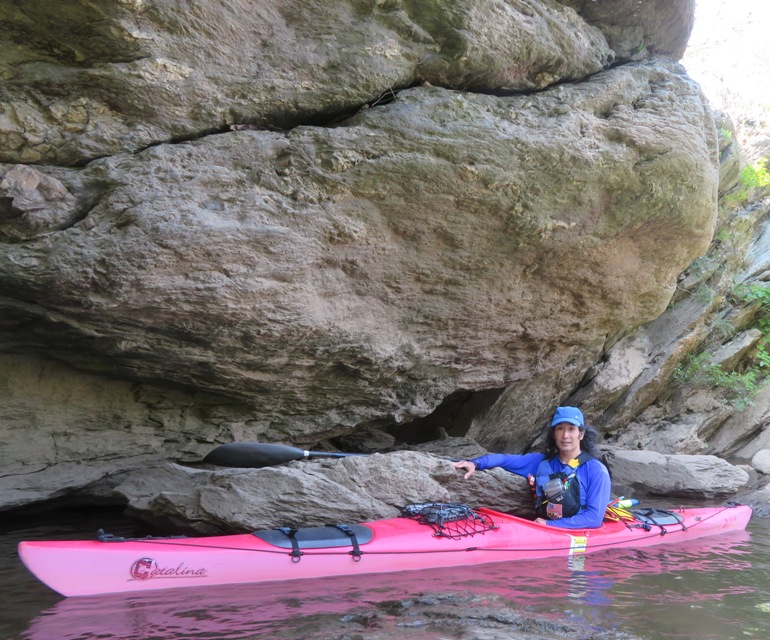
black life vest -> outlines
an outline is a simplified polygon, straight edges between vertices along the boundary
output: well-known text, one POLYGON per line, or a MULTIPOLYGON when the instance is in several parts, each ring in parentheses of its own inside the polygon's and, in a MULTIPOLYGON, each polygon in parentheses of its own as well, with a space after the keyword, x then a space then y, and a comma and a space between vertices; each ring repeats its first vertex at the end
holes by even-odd
POLYGON ((575 516, 581 508, 586 506, 581 504, 579 483, 576 477, 577 468, 595 457, 585 452, 581 452, 578 457, 570 461, 569 465, 573 470, 569 473, 561 472, 553 473, 549 463, 553 458, 543 460, 539 465, 535 475, 528 478, 535 502, 535 510, 538 517, 550 519, 575 516))

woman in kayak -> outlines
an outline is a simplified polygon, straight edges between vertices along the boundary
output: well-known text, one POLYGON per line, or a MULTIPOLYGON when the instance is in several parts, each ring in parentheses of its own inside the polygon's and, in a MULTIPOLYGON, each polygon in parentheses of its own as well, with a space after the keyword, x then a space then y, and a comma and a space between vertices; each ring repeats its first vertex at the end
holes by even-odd
POLYGON ((598 458, 599 454, 596 449, 597 433, 585 424, 582 412, 575 407, 564 406, 556 409, 546 438, 546 454, 534 453, 520 455, 498 454, 489 454, 468 460, 453 462, 454 467, 466 471, 465 478, 469 478, 475 471, 499 467, 518 475, 528 477, 535 498, 536 522, 555 527, 575 529, 594 528, 601 526, 610 497, 611 489, 611 479, 607 468, 598 458))

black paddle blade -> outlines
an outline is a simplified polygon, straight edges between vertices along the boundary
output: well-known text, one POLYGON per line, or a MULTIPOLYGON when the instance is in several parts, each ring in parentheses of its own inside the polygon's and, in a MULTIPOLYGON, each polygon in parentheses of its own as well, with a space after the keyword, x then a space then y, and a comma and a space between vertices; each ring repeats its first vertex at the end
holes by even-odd
POLYGON ((203 462, 226 467, 259 468, 279 465, 306 457, 306 451, 288 445, 243 442, 235 442, 218 446, 206 455, 203 462))

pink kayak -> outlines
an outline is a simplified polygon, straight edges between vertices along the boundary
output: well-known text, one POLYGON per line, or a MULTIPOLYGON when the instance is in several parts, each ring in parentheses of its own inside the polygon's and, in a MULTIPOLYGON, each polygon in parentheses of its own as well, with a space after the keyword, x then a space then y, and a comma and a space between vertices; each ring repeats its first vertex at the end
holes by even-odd
POLYGON ((305 579, 356 574, 372 574, 561 556, 565 557, 618 547, 641 547, 685 541, 725 532, 745 529, 752 513, 748 505, 668 511, 637 509, 635 521, 611 521, 594 530, 570 530, 551 527, 488 509, 471 510, 462 505, 420 505, 406 516, 359 524, 297 529, 286 528, 245 534, 206 537, 116 538, 105 534, 92 541, 27 541, 19 543, 19 554, 26 567, 41 581, 65 597, 156 590, 161 589, 305 579))

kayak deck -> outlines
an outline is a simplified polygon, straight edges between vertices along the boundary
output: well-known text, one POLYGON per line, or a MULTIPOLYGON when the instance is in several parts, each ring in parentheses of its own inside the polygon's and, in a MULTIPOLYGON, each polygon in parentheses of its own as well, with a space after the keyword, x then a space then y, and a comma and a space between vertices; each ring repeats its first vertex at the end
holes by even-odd
POLYGON ((355 525, 354 537, 344 532, 350 544, 334 543, 342 546, 320 546, 323 542, 279 545, 270 535, 265 539, 257 533, 195 538, 159 538, 64 541, 24 541, 19 544, 19 555, 29 570, 46 585, 66 597, 142 591, 171 588, 264 582, 371 573, 381 573, 574 555, 616 547, 641 547, 688 540, 745 528, 751 516, 750 507, 739 506, 680 510, 681 524, 644 527, 641 523, 605 522, 600 529, 569 530, 539 524, 510 515, 486 509, 475 511, 494 522, 494 528, 478 533, 453 537, 437 535, 433 528, 409 518, 399 517, 355 525))

